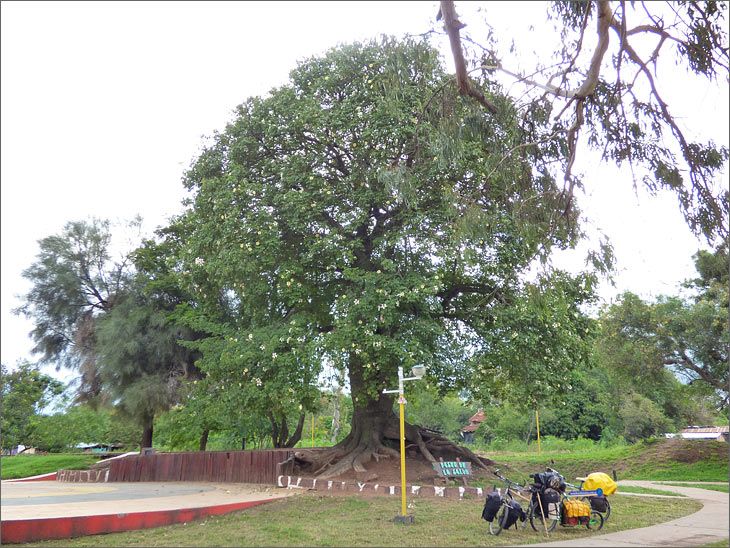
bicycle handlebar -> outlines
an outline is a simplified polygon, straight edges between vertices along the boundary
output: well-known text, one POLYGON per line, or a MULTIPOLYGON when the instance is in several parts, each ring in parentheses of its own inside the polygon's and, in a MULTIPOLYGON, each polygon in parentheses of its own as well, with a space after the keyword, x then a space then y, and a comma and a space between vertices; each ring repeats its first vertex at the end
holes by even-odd
POLYGON ((500 474, 500 469, 495 469, 492 473, 507 484, 508 488, 512 488, 513 487, 519 489, 517 490, 521 490, 525 489, 525 487, 518 483, 508 479, 500 474))

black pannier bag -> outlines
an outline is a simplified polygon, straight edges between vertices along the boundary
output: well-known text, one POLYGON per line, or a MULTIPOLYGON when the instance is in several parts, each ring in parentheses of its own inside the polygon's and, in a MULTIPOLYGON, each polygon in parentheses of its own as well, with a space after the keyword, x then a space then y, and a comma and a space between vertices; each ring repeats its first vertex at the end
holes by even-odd
POLYGON ((560 475, 552 472, 544 472, 540 473, 530 475, 530 477, 534 478, 534 483, 541 491, 549 487, 558 488, 558 484, 564 491, 565 487, 565 483, 560 475))
POLYGON ((602 513, 606 512, 608 508, 607 500, 605 496, 596 496, 589 498, 591 509, 602 513))
POLYGON ((483 519, 489 522, 493 521, 493 520, 500 508, 502 499, 501 495, 496 491, 492 491, 487 495, 482 513, 482 519, 483 519))
POLYGON ((520 504, 517 501, 513 500, 509 502, 509 508, 506 520, 506 523, 502 524, 504 529, 508 529, 512 526, 515 525, 518 520, 523 521, 525 520, 525 513, 522 509, 520 504))
POLYGON ((539 517, 549 517, 556 518, 558 514, 557 507, 560 503, 561 498, 559 493, 554 489, 548 488, 539 494, 542 507, 542 515, 540 512, 540 506, 538 505, 536 509, 539 517))

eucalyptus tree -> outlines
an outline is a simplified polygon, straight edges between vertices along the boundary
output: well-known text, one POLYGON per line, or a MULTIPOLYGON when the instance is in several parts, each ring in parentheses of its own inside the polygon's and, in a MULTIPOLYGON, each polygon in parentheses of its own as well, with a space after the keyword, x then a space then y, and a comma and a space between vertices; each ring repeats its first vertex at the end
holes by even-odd
MULTIPOLYGON (((315 382, 324 364, 347 375, 353 406, 351 432, 331 450, 314 455, 299 452, 300 463, 321 476, 333 476, 352 468, 361 473, 370 459, 397 455, 398 426, 393 397, 381 392, 396 385, 396 367, 427 364, 430 380, 448 388, 501 374, 507 380, 540 381, 534 398, 566 383, 566 373, 580 361, 561 346, 567 340, 575 344, 589 332, 576 303, 591 298, 593 277, 543 276, 526 285, 520 277, 537 257, 545 257, 553 246, 570 246, 577 239, 576 211, 558 215, 563 198, 549 167, 556 150, 522 147, 534 111, 521 118, 499 87, 485 80, 497 109, 487 117, 481 107, 455 92, 435 50, 423 41, 385 39, 344 46, 303 62, 291 72, 289 82, 266 96, 250 98, 237 108, 235 118, 198 157, 184 179, 192 195, 189 210, 174 223, 184 240, 179 252, 181 284, 194 295, 196 304, 183 309, 189 325, 209 335, 193 344, 202 354, 200 368, 241 395, 242 403, 278 411, 298 404, 305 410, 315 400, 315 382), (522 323, 528 319, 531 328, 522 341, 522 323)), ((431 431, 408 424, 405 435, 426 459, 459 455, 483 466, 479 458, 431 431)))
POLYGON ((706 141, 697 140, 696 121, 684 119, 675 97, 677 81, 724 86, 730 78, 730 58, 728 52, 728 4, 722 1, 634 2, 601 0, 581 1, 562 0, 526 5, 525 10, 547 10, 542 37, 555 35, 555 51, 546 43, 536 54, 533 33, 511 36, 509 46, 499 42, 489 17, 495 2, 483 7, 487 28, 477 25, 475 19, 459 19, 453 0, 441 0, 437 19, 443 18, 443 27, 449 39, 456 69, 456 89, 493 116, 497 108, 483 80, 469 78, 476 71, 487 78, 510 82, 517 103, 526 113, 537 109, 544 116, 532 118, 529 137, 522 146, 539 148, 559 146, 556 168, 562 173, 566 213, 574 206, 573 191, 584 183, 572 170, 579 150, 594 149, 610 164, 631 166, 635 185, 643 185, 652 195, 661 189, 674 193, 687 223, 694 233, 716 243, 728 238, 729 194, 720 177, 728 164, 727 131, 706 141))

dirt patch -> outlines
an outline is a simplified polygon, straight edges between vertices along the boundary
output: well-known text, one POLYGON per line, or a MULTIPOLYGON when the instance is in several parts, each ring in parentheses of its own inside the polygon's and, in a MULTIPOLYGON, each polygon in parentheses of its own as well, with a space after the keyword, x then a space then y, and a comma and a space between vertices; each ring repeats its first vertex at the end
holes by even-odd
POLYGON ((644 452, 636 457, 634 463, 645 463, 669 461, 673 461, 687 463, 693 463, 705 460, 709 458, 715 458, 719 459, 727 457, 728 448, 727 444, 719 443, 714 441, 677 439, 675 438, 660 441, 646 448, 644 452))
MULTIPOLYGON (((365 481, 382 485, 399 485, 401 481, 400 461, 396 458, 388 458, 377 461, 372 461, 366 465, 368 471, 363 474, 356 474, 353 470, 332 479, 349 482, 365 481)), ((416 485, 444 485, 444 479, 439 477, 430 462, 420 459, 410 457, 406 459, 406 483, 416 485)), ((484 471, 472 465, 473 477, 478 478, 486 476, 484 471)), ((461 485, 461 483, 449 482, 454 485, 461 485)))

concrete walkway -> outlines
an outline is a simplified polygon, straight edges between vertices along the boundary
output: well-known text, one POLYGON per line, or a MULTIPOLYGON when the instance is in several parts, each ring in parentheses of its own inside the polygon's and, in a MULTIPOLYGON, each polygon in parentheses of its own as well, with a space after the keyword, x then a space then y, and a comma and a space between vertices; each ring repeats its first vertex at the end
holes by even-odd
POLYGON ((700 546, 728 538, 730 525, 729 512, 730 506, 728 493, 695 488, 665 485, 658 482, 621 480, 619 484, 619 493, 621 485, 655 488, 679 493, 699 501, 703 504, 703 508, 697 512, 688 516, 653 526, 588 537, 567 541, 562 541, 525 545, 530 546, 601 547, 678 546, 700 546))
POLYGON ((293 491, 262 485, 173 482, 165 483, 140 482, 120 483, 75 483, 53 482, 12 483, 2 481, 0 515, 2 521, 13 520, 81 516, 157 511, 221 505, 239 502, 269 500, 291 495, 293 491))

